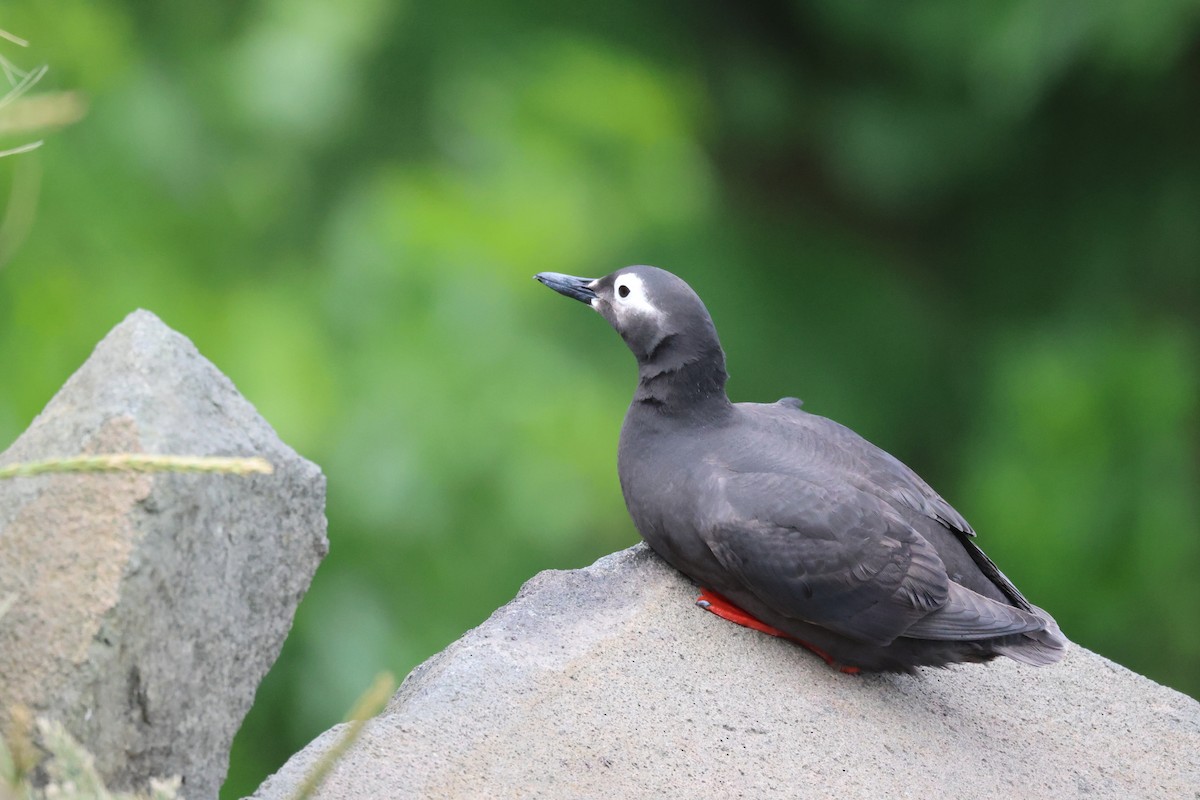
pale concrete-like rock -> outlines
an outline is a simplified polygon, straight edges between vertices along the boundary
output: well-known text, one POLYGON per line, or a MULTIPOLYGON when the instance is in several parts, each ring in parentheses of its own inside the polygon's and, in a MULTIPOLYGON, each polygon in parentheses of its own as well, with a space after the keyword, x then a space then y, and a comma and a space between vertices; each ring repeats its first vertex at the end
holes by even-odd
MULTIPOLYGON (((489 620, 416 669, 327 777, 318 798, 757 798, 1069 798, 1194 797, 1200 785, 1200 704, 1077 646, 1056 666, 1036 670, 1006 660, 905 676, 847 676, 834 671, 796 645, 727 623, 693 606, 695 588, 639 544, 578 571, 541 573, 489 620)), ((260 800, 284 799, 343 730, 341 725, 323 734, 264 783, 254 796, 260 800)))
POLYGON ((276 467, 273 475, 117 474, 53 475, 0 481, 0 600, 15 593, 15 602, 0 620, 0 726, 18 704, 61 722, 96 756, 98 768, 114 788, 144 787, 149 777, 183 776, 182 794, 191 800, 215 798, 227 771, 230 746, 263 676, 277 657, 299 602, 327 548, 323 474, 283 443, 231 383, 184 338, 147 311, 134 312, 110 333, 20 438, 0 458, 0 464, 90 453, 139 452, 158 454, 264 456, 276 467))

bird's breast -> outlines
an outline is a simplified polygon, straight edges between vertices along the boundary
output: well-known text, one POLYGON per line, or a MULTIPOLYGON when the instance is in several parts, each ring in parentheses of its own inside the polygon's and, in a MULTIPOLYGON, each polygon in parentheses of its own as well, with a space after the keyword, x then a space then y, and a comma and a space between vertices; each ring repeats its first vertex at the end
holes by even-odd
POLYGON ((624 499, 635 526, 648 545, 674 567, 700 581, 711 580, 719 566, 704 540, 700 528, 706 494, 711 494, 712 487, 705 487, 703 477, 713 473, 704 467, 706 456, 701 442, 681 440, 675 437, 665 441, 651 433, 636 441, 630 439, 623 433, 618 465, 624 499))

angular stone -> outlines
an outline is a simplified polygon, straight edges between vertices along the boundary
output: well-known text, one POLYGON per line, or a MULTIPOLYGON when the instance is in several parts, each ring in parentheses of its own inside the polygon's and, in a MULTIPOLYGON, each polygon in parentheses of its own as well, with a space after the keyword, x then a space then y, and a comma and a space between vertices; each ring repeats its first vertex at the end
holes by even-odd
MULTIPOLYGON (((1200 783, 1200 704, 1075 645, 1059 665, 1036 670, 1010 661, 923 671, 918 675, 842 675, 796 645, 730 624, 692 605, 697 589, 640 545, 602 559, 585 570, 540 573, 489 620, 413 671, 387 706, 333 769, 315 797, 331 800, 368 797, 611 798, 851 797, 1066 798, 1192 797, 1200 783)), ((324 733, 263 784, 254 796, 263 800, 287 798, 345 726, 324 733)))
POLYGON ((0 620, 0 725, 17 704, 60 721, 94 754, 100 771, 114 788, 144 788, 149 777, 183 776, 182 793, 191 800, 215 798, 227 771, 230 746, 263 676, 277 657, 298 604, 327 548, 323 474, 288 447, 235 388, 189 341, 148 312, 137 311, 112 330, 19 439, 0 456, 0 464, 90 453, 137 452, 161 454, 263 456, 275 466, 272 475, 128 474, 49 475, 0 480, 0 599, 15 593, 15 603, 0 620))

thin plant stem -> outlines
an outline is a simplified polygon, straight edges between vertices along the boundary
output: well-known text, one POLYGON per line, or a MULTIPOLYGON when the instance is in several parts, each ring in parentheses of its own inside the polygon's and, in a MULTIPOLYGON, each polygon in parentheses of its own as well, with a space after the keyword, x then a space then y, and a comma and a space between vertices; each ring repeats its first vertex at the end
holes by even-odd
POLYGON ((51 473, 80 473, 129 471, 140 472, 220 473, 243 475, 258 473, 271 474, 274 468, 266 459, 259 457, 213 457, 162 455, 127 453, 48 459, 0 466, 0 479, 33 476, 51 473))
POLYGON ((347 717, 347 724, 341 736, 322 756, 310 771, 292 796, 292 800, 306 800, 317 790, 331 768, 357 739, 368 721, 383 709, 395 689, 395 679, 390 672, 382 672, 376 676, 371 686, 361 695, 347 717))

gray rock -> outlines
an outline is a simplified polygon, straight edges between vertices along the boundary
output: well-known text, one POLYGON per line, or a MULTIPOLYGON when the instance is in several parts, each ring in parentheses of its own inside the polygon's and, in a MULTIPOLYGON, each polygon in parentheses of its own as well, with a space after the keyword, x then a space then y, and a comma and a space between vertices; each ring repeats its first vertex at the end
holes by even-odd
POLYGON ((327 548, 323 474, 285 445, 229 381, 184 338, 147 311, 137 311, 110 332, 21 437, 0 458, 0 464, 85 453, 134 452, 189 455, 262 455, 275 465, 273 475, 119 474, 53 475, 0 481, 0 598, 15 592, 16 602, 0 620, 0 725, 18 703, 63 723, 96 755, 98 769, 114 788, 144 788, 149 777, 183 776, 183 794, 191 800, 215 798, 227 772, 230 745, 263 676, 277 657, 297 606, 327 548))
MULTIPOLYGON (((1076 646, 1059 665, 1038 670, 1011 662, 923 671, 917 676, 841 675, 798 646, 723 621, 693 606, 696 588, 639 544, 578 571, 540 573, 486 622, 416 669, 330 773, 317 798, 485 797, 489 798, 762 797, 813 798, 1067 798, 1194 797, 1200 785, 1200 704, 1076 646)), ((341 733, 342 725, 323 734, 261 786, 254 798, 284 799, 341 733)))

